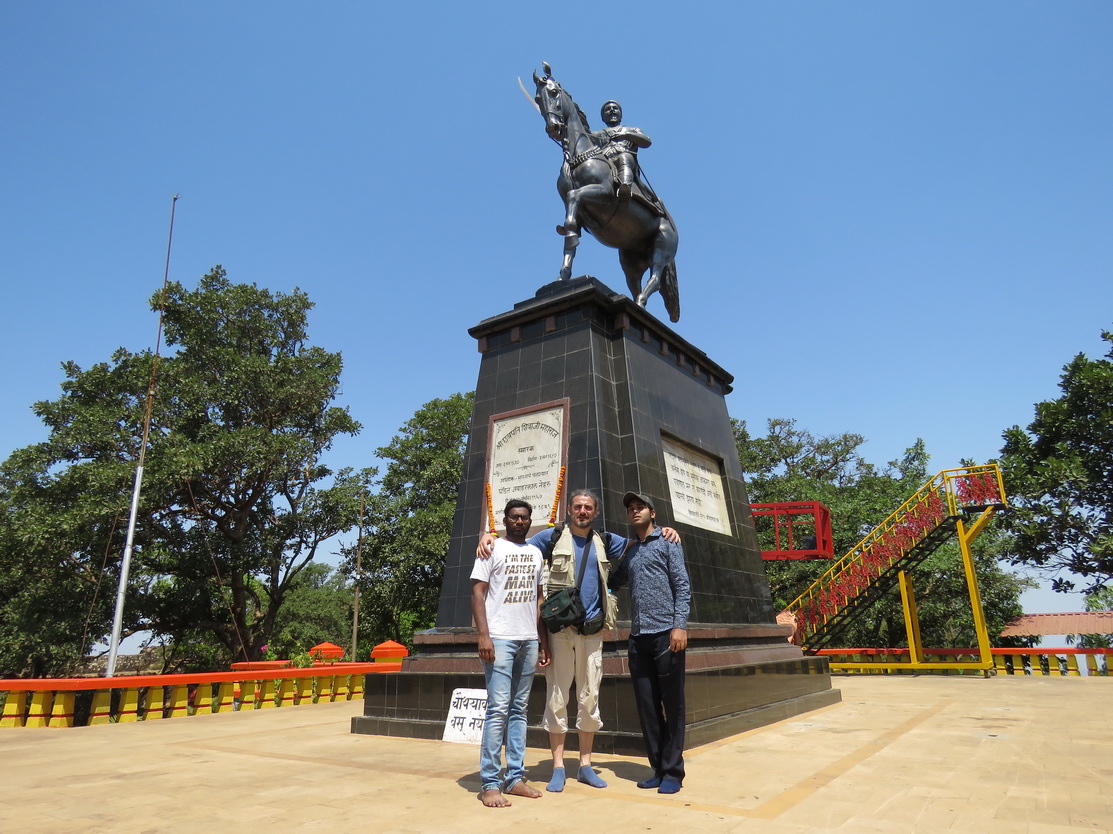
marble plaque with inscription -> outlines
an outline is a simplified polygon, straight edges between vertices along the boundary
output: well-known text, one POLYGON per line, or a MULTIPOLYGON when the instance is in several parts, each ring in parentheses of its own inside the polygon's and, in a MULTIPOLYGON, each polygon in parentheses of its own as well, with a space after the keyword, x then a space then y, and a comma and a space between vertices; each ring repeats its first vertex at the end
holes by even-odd
POLYGON ((497 530, 503 530, 502 511, 508 499, 526 500, 533 508, 533 528, 537 529, 547 523, 556 494, 560 470, 566 454, 565 433, 567 407, 565 403, 550 404, 537 409, 492 417, 487 475, 491 490, 491 501, 497 530))
POLYGON ((732 535, 729 521, 726 498, 719 462, 701 453, 662 437, 662 446, 674 517, 673 521, 689 524, 700 528, 727 535, 732 535))

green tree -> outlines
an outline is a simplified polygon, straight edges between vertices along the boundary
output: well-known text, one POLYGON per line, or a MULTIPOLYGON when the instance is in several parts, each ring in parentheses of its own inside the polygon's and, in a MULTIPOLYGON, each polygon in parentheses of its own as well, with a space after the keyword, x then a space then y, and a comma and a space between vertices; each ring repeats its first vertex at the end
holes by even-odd
POLYGON ((1093 592, 1113 580, 1113 333, 1105 331, 1101 338, 1111 346, 1103 359, 1092 360, 1080 353, 1065 367, 1060 383, 1061 397, 1035 405, 1035 418, 1025 430, 1016 425, 1005 431, 1001 460, 1012 510, 1005 521, 1013 539, 1008 552, 1013 563, 1029 565, 1053 578, 1052 588, 1065 593, 1074 589, 1075 582, 1062 574, 1073 573, 1087 580, 1084 591, 1093 592))
MULTIPOLYGON (((388 465, 367 505, 360 583, 360 644, 370 646, 387 639, 409 643, 415 630, 433 627, 463 465, 463 458, 474 401, 473 392, 430 401, 415 412, 388 445, 375 451, 388 465)), ((345 549, 346 570, 354 570, 354 548, 345 549)))
POLYGON ((330 642, 347 647, 351 637, 353 594, 354 586, 343 574, 322 563, 310 563, 289 586, 284 604, 277 613, 268 648, 270 652, 281 658, 289 658, 299 651, 303 652, 322 642, 330 642))
MULTIPOLYGON (((743 421, 734 424, 739 455, 747 480, 750 498, 753 503, 818 500, 831 510, 835 559, 842 557, 928 480, 928 456, 922 440, 917 440, 902 457, 880 468, 866 461, 859 452, 865 438, 853 432, 821 437, 797 426, 795 419, 769 419, 765 437, 752 437, 743 421)), ((973 645, 976 639, 958 544, 947 544, 927 558, 913 575, 924 643, 942 647, 973 645)), ((972 549, 987 621, 993 636, 1009 620, 1020 614, 1019 595, 1026 581, 1002 570, 998 562, 999 538, 991 528, 976 540, 972 549)), ((900 594, 895 589, 857 617, 840 637, 843 644, 867 647, 894 647, 907 644, 900 594)), ((769 561, 765 562, 775 609, 783 609, 832 565, 828 559, 769 561)), ((772 529, 759 524, 759 543, 763 549, 772 549, 772 529)))
MULTIPOLYGON (((355 525, 360 495, 374 471, 332 473, 320 460, 339 435, 356 433, 360 426, 344 409, 331 405, 339 387, 341 356, 307 344, 308 296, 297 290, 287 295, 229 281, 219 266, 192 291, 175 282, 166 289, 164 323, 168 355, 157 362, 157 381, 124 632, 151 631, 156 640, 171 645, 176 667, 222 665, 231 659, 252 659, 269 639, 289 591, 326 541, 355 525)), ((4 589, 19 592, 9 602, 20 617, 0 635, 0 658, 6 674, 63 672, 88 643, 107 633, 138 453, 146 394, 157 360, 150 352, 133 353, 120 347, 110 361, 85 369, 66 362, 61 398, 32 406, 50 430, 48 439, 15 452, 0 467, 0 508, 5 520, 0 537, 4 589), (70 636, 48 646, 61 632, 70 636)), ((150 302, 158 310, 161 293, 150 302)))
MULTIPOLYGON (((1085 594, 1084 607, 1087 612, 1102 611, 1113 611, 1113 588, 1104 587, 1085 594)), ((1113 634, 1102 634, 1090 634, 1066 635, 1066 641, 1068 645, 1076 645, 1080 648, 1113 648, 1113 634)))
MULTIPOLYGON (((832 511, 832 533, 835 557, 839 558, 886 517, 926 480, 927 455, 921 440, 908 449, 902 459, 880 471, 861 456, 859 449, 866 440, 861 435, 852 433, 820 437, 798 426, 793 419, 770 418, 765 437, 752 437, 743 421, 734 421, 735 438, 752 503, 818 500, 832 511)), ((786 560, 765 562, 775 609, 783 609, 831 565, 825 560, 786 560)), ((759 523, 759 543, 763 549, 772 549, 772 529, 759 523)))

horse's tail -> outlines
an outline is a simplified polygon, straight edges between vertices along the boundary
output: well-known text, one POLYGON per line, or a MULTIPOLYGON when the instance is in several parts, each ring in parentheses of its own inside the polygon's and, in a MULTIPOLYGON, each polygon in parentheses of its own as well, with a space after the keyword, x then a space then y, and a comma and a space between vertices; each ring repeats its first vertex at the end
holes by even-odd
POLYGON ((678 322, 680 317, 680 306, 676 266, 674 260, 670 260, 665 266, 662 272, 660 286, 660 292, 672 322, 678 322))

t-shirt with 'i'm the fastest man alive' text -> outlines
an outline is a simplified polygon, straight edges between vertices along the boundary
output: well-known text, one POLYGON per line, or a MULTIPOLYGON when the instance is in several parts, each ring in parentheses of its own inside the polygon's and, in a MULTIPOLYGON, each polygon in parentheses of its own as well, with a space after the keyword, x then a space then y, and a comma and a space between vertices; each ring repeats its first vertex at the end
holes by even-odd
POLYGON ((542 581, 543 555, 537 547, 529 544, 517 544, 501 538, 495 540, 493 551, 488 559, 476 559, 470 578, 488 583, 485 606, 490 638, 520 640, 537 638, 537 604, 539 588, 542 581))

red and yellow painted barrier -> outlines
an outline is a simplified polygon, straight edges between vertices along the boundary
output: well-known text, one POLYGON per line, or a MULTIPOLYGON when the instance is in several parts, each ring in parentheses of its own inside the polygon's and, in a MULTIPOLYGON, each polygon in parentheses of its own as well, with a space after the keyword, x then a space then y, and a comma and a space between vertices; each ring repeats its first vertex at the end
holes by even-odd
POLYGON ((48 726, 50 709, 52 709, 52 698, 49 697, 50 693, 39 691, 32 692, 31 702, 25 726, 34 727, 44 727, 48 726))
POLYGON ((48 727, 72 727, 74 723, 74 712, 76 696, 74 692, 57 692, 55 694, 50 721, 48 727))
POLYGON ((0 727, 25 727, 27 691, 21 690, 13 690, 8 692, 4 704, 2 715, 0 715, 0 727))
POLYGON ((393 664, 398 664, 399 668, 404 658, 408 656, 408 651, 404 645, 392 640, 388 640, 378 645, 372 650, 371 655, 372 660, 376 663, 393 664))
POLYGON ((364 674, 400 671, 408 652, 404 646, 389 640, 372 651, 373 663, 322 662, 306 668, 274 667, 274 662, 233 664, 233 671, 223 672, 120 676, 109 678, 0 679, 0 693, 5 694, 0 727, 74 727, 77 694, 91 692, 88 724, 120 723, 329 702, 362 698, 364 674))
POLYGON ((920 649, 923 654, 933 659, 932 664, 919 668, 912 668, 909 648, 882 649, 871 648, 820 649, 815 654, 829 658, 832 672, 851 674, 898 674, 911 672, 917 674, 927 672, 945 674, 987 674, 1045 676, 1110 676, 1113 672, 1113 649, 1053 648, 992 648, 993 669, 989 672, 975 668, 973 664, 981 654, 979 648, 961 649, 920 649))

